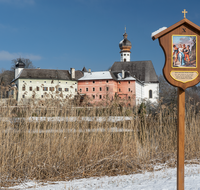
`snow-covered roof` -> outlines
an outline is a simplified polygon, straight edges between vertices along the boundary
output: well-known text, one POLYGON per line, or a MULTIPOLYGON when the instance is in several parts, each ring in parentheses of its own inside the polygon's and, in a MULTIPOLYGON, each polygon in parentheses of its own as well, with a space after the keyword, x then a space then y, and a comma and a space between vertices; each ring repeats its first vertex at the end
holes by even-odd
POLYGON ((167 27, 163 27, 159 29, 152 33, 151 36, 152 37, 166 29, 167 29, 167 27))
POLYGON ((109 79, 113 79, 109 71, 100 71, 98 72, 84 72, 84 76, 77 80, 96 80, 109 79))
POLYGON ((118 73, 117 76, 117 80, 121 80, 119 81, 124 80, 136 80, 134 77, 130 76, 130 75, 124 78, 122 78, 122 73, 118 73))

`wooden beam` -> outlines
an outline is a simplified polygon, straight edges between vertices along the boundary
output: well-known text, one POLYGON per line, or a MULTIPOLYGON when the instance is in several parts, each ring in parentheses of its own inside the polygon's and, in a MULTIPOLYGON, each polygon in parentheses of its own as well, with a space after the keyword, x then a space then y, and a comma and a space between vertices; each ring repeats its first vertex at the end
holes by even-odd
POLYGON ((184 190, 184 146, 185 128, 185 90, 181 89, 183 88, 178 87, 178 117, 177 134, 177 190, 184 190))

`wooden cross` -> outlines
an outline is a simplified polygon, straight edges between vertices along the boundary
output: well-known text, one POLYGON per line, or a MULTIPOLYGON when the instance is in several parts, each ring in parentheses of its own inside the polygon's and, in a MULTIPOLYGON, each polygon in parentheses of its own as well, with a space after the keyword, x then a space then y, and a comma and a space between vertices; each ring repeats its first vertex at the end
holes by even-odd
POLYGON ((185 8, 184 11, 181 12, 184 13, 184 18, 186 18, 186 13, 188 13, 186 10, 185 8))

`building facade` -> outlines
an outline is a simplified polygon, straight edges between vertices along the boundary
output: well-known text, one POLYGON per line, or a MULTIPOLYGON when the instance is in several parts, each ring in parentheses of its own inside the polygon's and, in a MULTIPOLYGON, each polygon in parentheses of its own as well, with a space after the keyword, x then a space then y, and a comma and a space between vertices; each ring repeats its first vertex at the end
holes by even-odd
POLYGON ((14 84, 17 89, 17 94, 16 98, 18 102, 24 99, 29 99, 33 98, 38 99, 55 98, 53 99, 73 98, 77 95, 77 91, 78 85, 77 79, 83 75, 81 71, 75 71, 75 69, 71 69, 70 71, 66 70, 61 70, 39 69, 28 69, 24 68, 24 64, 23 63, 19 61, 16 65, 15 74, 15 78, 12 82, 12 84, 14 84))
POLYGON ((122 101, 127 105, 128 105, 132 106, 136 104, 136 80, 138 85, 143 86, 142 82, 138 81, 127 72, 126 72, 122 70, 121 72, 104 71, 98 72, 85 71, 84 76, 79 79, 78 82, 78 91, 80 94, 88 97, 90 103, 95 104, 106 102, 106 104, 110 103, 111 102, 117 98, 122 102, 122 101))
POLYGON ((136 102, 140 103, 146 101, 148 101, 152 103, 157 103, 159 99, 159 82, 153 65, 151 61, 132 61, 128 58, 130 58, 131 51, 130 50, 132 46, 131 42, 127 39, 127 37, 126 30, 124 34, 124 39, 119 43, 121 60, 120 62, 116 62, 112 65, 111 70, 113 72, 119 72, 123 70, 129 72, 131 76, 132 76, 137 80, 135 85, 136 102), (141 83, 142 81, 143 85, 141 85, 141 83), (127 59, 127 55, 129 56, 127 59), (138 81, 140 81, 141 82, 137 82, 138 81))

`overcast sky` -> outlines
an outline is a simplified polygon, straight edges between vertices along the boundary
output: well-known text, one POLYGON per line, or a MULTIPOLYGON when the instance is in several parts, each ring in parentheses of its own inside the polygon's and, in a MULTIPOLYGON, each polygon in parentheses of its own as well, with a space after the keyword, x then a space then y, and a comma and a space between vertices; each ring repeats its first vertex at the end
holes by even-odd
POLYGON ((105 0, 0 0, 0 32, 1 36, 0 45, 0 69, 10 69, 11 65, 11 60, 20 57, 29 58, 35 66, 44 69, 69 69, 73 66, 76 70, 80 70, 84 67, 89 68, 93 71, 99 71, 106 70, 116 61, 120 61, 120 54, 119 43, 123 38, 124 29, 126 25, 128 37, 132 44, 131 55, 131 61, 148 60, 152 61, 156 71, 157 75, 162 74, 162 70, 164 63, 164 54, 157 40, 153 41, 151 38, 151 33, 164 26, 168 27, 183 19, 182 11, 185 9, 189 12, 186 16, 189 20, 200 26, 200 0, 176 0, 178 1, 170 0, 105 0))

